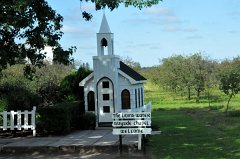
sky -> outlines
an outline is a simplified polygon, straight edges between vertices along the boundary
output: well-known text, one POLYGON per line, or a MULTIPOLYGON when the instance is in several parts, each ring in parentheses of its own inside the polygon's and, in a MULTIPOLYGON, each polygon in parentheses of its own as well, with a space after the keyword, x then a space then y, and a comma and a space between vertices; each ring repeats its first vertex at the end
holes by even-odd
POLYGON ((90 3, 80 3, 80 0, 47 0, 50 6, 64 17, 63 26, 62 30, 64 34, 60 42, 65 49, 75 45, 77 49, 73 56, 75 61, 84 63, 88 62, 92 67, 92 57, 97 55, 96 33, 99 32, 102 17, 105 12, 111 32, 114 33, 114 54, 118 55, 123 58, 131 58, 132 60, 140 63, 142 67, 148 67, 158 65, 161 59, 181 54, 187 56, 196 53, 202 53, 203 56, 213 59, 218 60, 230 59, 240 55, 240 0, 164 0, 157 5, 139 10, 133 7, 125 7, 121 5, 118 9, 111 12, 107 9, 99 11, 95 11, 94 5, 90 3), (93 18, 89 23, 82 18, 81 10, 85 10, 93 14, 93 18))

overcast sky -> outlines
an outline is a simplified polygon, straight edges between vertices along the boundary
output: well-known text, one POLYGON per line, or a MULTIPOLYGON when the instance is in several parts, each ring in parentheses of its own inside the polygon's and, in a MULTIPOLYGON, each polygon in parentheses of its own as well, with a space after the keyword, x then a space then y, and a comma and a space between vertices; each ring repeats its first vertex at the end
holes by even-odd
MULTIPOLYGON (((198 52, 213 59, 221 60, 227 58, 231 58, 240 55, 240 0, 165 0, 157 5, 150 8, 139 10, 135 8, 131 7, 126 8, 121 6, 116 10, 112 12, 106 9, 105 13, 111 30, 114 35, 114 44, 115 54, 125 58, 129 57, 138 62, 143 66, 149 66, 158 65, 160 59, 179 54, 188 55, 198 52)), ((63 30, 64 34, 61 41, 62 46, 65 48, 72 46, 77 46, 77 51, 73 57, 78 61, 87 62, 92 66, 92 56, 97 55, 96 34, 99 30, 103 13, 103 11, 95 11, 94 6, 89 3, 82 3, 80 8, 80 0, 47 0, 51 7, 64 17, 63 30), (93 14, 93 18, 91 22, 87 22, 81 17, 81 8, 88 11, 93 14)))

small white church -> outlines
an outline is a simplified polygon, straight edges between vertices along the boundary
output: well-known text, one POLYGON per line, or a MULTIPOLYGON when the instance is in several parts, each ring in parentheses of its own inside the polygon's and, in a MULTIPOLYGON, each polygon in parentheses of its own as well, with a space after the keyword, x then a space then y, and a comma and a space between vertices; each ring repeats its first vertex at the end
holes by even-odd
POLYGON ((120 57, 114 54, 114 42, 113 33, 111 33, 107 20, 104 13, 102 20, 100 28, 99 33, 97 33, 97 56, 93 56, 93 73, 92 73, 80 82, 80 86, 84 87, 84 98, 85 110, 88 112, 95 112, 97 119, 97 125, 99 126, 112 122, 112 113, 117 112, 130 111, 134 111, 134 109, 138 109, 144 105, 144 84, 147 80, 141 75, 125 64, 120 60, 120 57))

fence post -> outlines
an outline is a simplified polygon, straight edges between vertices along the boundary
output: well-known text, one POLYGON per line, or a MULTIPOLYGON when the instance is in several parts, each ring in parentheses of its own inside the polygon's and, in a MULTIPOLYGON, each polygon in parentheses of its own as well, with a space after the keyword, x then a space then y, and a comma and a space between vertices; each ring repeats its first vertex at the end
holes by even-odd
POLYGON ((18 130, 21 130, 21 111, 17 111, 17 122, 18 130))
POLYGON ((28 122, 28 111, 26 109, 24 112, 24 130, 27 130, 28 122))
POLYGON ((3 130, 7 130, 7 111, 4 111, 3 114, 3 130))
POLYGON ((33 136, 36 136, 36 129, 35 118, 36 106, 34 106, 32 111, 31 114, 32 115, 31 118, 31 123, 33 132, 33 136))
POLYGON ((10 130, 14 130, 14 111, 10 111, 10 130))

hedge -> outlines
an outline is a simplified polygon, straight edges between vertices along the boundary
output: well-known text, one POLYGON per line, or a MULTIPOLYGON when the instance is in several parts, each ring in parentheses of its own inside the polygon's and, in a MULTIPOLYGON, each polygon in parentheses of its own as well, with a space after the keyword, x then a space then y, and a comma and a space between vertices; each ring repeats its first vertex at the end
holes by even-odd
POLYGON ((87 113, 83 114, 80 111, 80 106, 82 106, 82 102, 66 102, 58 104, 57 104, 53 106, 45 106, 47 107, 38 108, 37 111, 39 115, 37 126, 37 132, 42 131, 46 133, 48 133, 61 134, 70 132, 73 129, 94 129, 96 125, 95 126, 96 119, 95 114, 91 113, 87 113))

